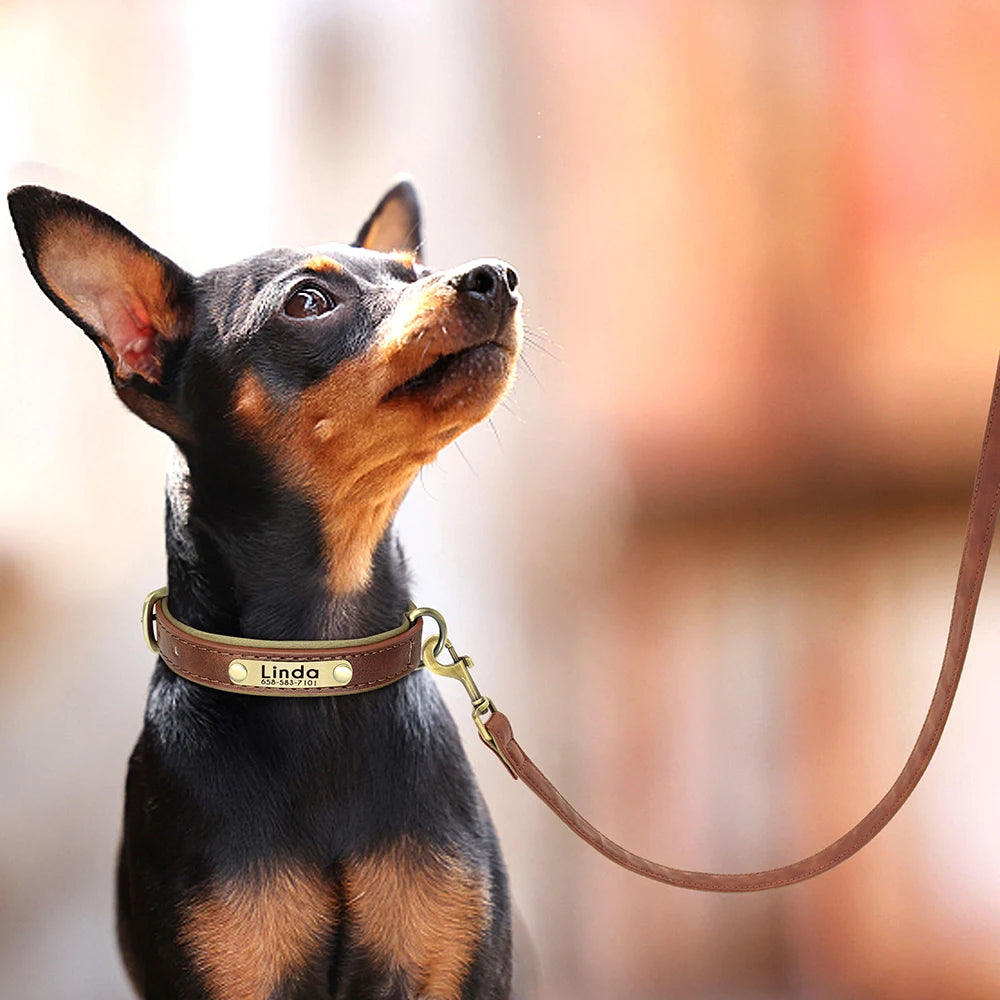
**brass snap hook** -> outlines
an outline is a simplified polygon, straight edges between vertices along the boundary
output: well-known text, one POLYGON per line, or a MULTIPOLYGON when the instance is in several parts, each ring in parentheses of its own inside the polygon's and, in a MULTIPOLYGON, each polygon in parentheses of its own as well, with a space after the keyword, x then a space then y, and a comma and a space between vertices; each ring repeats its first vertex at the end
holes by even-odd
POLYGON ((473 719, 482 740, 499 758, 514 778, 518 776, 503 750, 486 727, 486 723, 496 710, 493 700, 482 694, 472 676, 471 671, 474 665, 471 657, 458 655, 447 634, 447 629, 442 615, 433 609, 425 608, 413 608, 408 613, 408 618, 412 622, 423 616, 431 617, 438 623, 440 631, 438 636, 432 636, 425 640, 422 646, 422 664, 435 675, 460 680, 471 701, 473 719), (445 649, 451 655, 452 663, 442 662, 439 658, 445 649))
POLYGON ((434 674, 458 680, 462 683, 474 706, 481 702, 483 698, 470 672, 473 665, 471 658, 467 656, 459 657, 450 640, 445 639, 445 647, 453 659, 453 663, 443 663, 438 659, 434 647, 435 637, 431 636, 425 641, 422 648, 422 659, 425 666, 434 674))

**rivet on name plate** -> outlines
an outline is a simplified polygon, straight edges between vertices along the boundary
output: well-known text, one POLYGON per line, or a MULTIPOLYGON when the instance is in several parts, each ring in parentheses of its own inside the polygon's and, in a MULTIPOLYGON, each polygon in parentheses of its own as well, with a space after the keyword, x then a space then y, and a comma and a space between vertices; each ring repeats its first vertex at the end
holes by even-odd
POLYGON ((228 671, 229 676, 232 681, 238 683, 244 681, 248 675, 248 671, 245 665, 237 661, 233 661, 229 666, 228 671))
POLYGON ((353 669, 351 665, 348 661, 340 661, 333 669, 332 675, 334 681, 339 687, 348 684, 351 680, 353 676, 353 669))

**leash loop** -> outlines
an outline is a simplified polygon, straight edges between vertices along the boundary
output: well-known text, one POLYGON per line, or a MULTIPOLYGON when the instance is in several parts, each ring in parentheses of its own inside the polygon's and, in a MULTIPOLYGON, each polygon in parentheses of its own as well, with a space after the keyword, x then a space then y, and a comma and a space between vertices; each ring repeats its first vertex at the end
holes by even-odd
POLYGON ((488 727, 489 722, 498 712, 491 698, 484 696, 479 703, 473 702, 473 719, 483 743, 492 750, 504 765, 513 778, 517 781, 518 775, 510 759, 501 745, 495 738, 488 727))

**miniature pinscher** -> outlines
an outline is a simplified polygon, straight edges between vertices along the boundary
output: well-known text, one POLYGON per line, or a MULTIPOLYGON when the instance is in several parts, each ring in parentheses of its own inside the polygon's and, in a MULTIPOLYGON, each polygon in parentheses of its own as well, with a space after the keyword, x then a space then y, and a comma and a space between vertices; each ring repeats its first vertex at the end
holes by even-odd
MULTIPOLYGON (((449 271, 430 271, 420 260, 420 215, 414 189, 404 180, 386 194, 351 245, 277 249, 194 278, 105 214, 78 200, 40 187, 15 188, 8 200, 28 267, 45 294, 99 346, 118 397, 138 416, 173 438, 177 456, 167 480, 166 539, 170 610, 182 623, 204 631, 269 640, 347 639, 397 627, 410 602, 404 557, 391 529, 395 512, 422 465, 493 409, 511 383, 522 336, 516 272, 499 260, 479 260, 449 271)), ((510 909, 506 873, 493 827, 449 713, 427 671, 415 671, 397 683, 350 698, 261 698, 204 687, 175 674, 158 658, 151 682, 143 728, 129 764, 118 880, 119 942, 134 987, 146 1000, 296 1000, 302 998, 501 1000, 511 993, 510 909)))

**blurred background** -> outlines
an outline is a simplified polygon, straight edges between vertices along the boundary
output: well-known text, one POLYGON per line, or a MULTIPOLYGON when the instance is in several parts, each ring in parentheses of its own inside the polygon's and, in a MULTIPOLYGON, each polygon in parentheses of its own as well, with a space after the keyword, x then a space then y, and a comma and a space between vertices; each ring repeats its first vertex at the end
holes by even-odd
MULTIPOLYGON (((475 657, 483 686, 514 719, 521 741, 580 809, 627 846, 677 866, 742 870, 784 863, 821 847, 860 818, 895 778, 925 713, 944 645, 968 502, 1000 339, 1000 3, 923 0, 757 0, 471 3, 466 0, 269 0, 142 3, 0 0, 0 154, 7 183, 43 182, 96 203, 189 270, 200 271, 268 247, 350 239, 397 171, 412 172, 423 196, 428 260, 442 266, 485 255, 506 257, 520 272, 528 326, 548 339, 526 349, 516 389, 493 423, 470 432, 415 483, 398 521, 422 600, 445 610, 457 646, 475 657)), ((126 760, 140 723, 150 661, 137 628, 141 597, 164 580, 161 488, 170 445, 116 402, 97 351, 36 290, 5 222, 0 265, 0 997, 113 1000, 129 995, 113 945, 112 876, 126 760)), ((1000 576, 988 577, 965 679, 936 761, 901 815, 856 859, 813 882, 755 896, 709 897, 642 882, 581 846, 476 743, 461 691, 448 690, 500 831, 544 1000, 994 999, 1000 995, 1000 726, 1000 576)))

